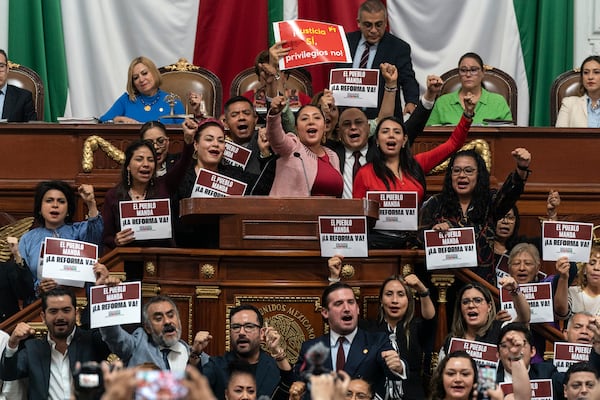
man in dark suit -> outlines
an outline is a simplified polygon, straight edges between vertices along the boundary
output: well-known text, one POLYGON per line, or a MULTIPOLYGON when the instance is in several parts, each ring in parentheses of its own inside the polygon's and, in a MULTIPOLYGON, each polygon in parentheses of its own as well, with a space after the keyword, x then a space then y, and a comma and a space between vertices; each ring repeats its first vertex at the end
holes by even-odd
POLYGON ((221 400, 225 400, 225 389, 230 376, 229 365, 237 359, 248 363, 256 378, 256 397, 271 396, 277 387, 278 391, 285 390, 278 387, 289 388, 293 381, 293 373, 292 368, 287 359, 285 351, 280 345, 281 335, 272 327, 263 327, 265 321, 257 308, 248 304, 243 304, 230 310, 230 337, 231 351, 226 352, 223 356, 212 356, 206 365, 199 365, 199 369, 206 377, 216 398, 221 400), (269 352, 261 350, 261 342, 265 342, 265 347, 269 352))
POLYGON ((372 384, 373 390, 383 398, 385 397, 385 384, 386 378, 396 381, 407 378, 407 368, 397 352, 392 349, 389 339, 385 333, 379 332, 368 332, 358 327, 359 308, 352 288, 344 283, 338 282, 332 284, 326 288, 322 296, 322 316, 328 322, 330 329, 329 334, 303 343, 295 368, 296 375, 302 376, 312 372, 314 368, 314 362, 312 357, 307 355, 307 351, 317 344, 321 344, 327 351, 323 365, 325 370, 343 370, 349 374, 351 378, 360 377, 372 384))
MULTIPOLYGON (((361 68, 378 69, 381 63, 385 62, 395 65, 398 69, 399 83, 404 95, 405 104, 404 113, 412 113, 418 104, 419 88, 412 65, 410 45, 386 31, 387 23, 387 10, 380 0, 367 0, 359 7, 357 23, 360 30, 346 34, 353 61, 352 68, 361 68), (366 57, 366 65, 361 65, 361 60, 366 57)), ((401 102, 398 89, 386 88, 383 79, 380 79, 379 88, 379 105, 385 90, 394 90, 396 95, 396 116, 401 117, 402 113, 401 102)), ((365 111, 369 119, 377 118, 378 108, 369 108, 365 111)))
POLYGON ((0 48, 0 101, 1 119, 5 119, 11 122, 25 122, 37 119, 37 115, 34 109, 32 95, 30 91, 7 84, 8 72, 8 58, 6 52, 0 48))
MULTIPOLYGON (((344 180, 343 198, 352 198, 353 176, 353 170, 355 159, 353 154, 360 151, 359 162, 361 166, 372 161, 376 149, 375 136, 376 121, 369 121, 366 114, 358 108, 353 107, 345 109, 339 116, 338 132, 341 142, 329 141, 325 144, 337 153, 340 163, 340 171, 344 180)), ((427 82, 427 89, 422 98, 418 101, 418 105, 405 124, 410 147, 418 135, 422 132, 431 113, 435 100, 439 94, 443 82, 439 76, 429 75, 427 82)), ((396 80, 387 79, 386 85, 396 85, 396 80)), ((382 105, 389 100, 389 93, 386 92, 382 105)), ((388 116, 381 113, 378 119, 388 116)), ((397 79, 397 75, 393 76, 397 79)))
POLYGON ((71 378, 77 361, 83 362, 92 361, 99 362, 106 358, 110 352, 107 347, 102 341, 98 332, 84 330, 76 327, 76 299, 74 293, 67 288, 59 287, 43 293, 41 317, 48 329, 47 336, 42 339, 29 338, 35 334, 35 330, 25 322, 20 322, 12 332, 2 358, 0 366, 0 377, 6 381, 24 378, 29 378, 28 389, 28 399, 67 399, 72 397, 71 378))
MULTIPOLYGON (((523 360, 525 366, 528 370, 530 380, 544 379, 548 379, 552 380, 553 391, 555 399, 564 399, 564 392, 563 385, 565 377, 564 373, 559 372, 552 362, 543 362, 532 364, 530 362, 536 351, 533 345, 533 337, 527 325, 520 323, 510 323, 501 329, 498 342, 498 355, 500 362, 498 366, 496 383, 508 382, 512 382, 512 373, 511 363, 516 361, 523 360)), ((594 348, 590 355, 590 364, 596 368, 600 369, 600 317, 590 317, 590 323, 591 329, 594 335, 594 348)))

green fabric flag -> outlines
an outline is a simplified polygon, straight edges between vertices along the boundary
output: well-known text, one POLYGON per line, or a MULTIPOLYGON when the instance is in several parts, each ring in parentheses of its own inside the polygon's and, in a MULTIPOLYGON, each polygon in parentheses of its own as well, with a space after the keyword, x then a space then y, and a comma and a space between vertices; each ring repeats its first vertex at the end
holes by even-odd
POLYGON ((556 0, 513 0, 520 34, 530 93, 530 126, 550 126, 550 87, 557 76, 573 67, 573 44, 574 36, 573 29, 574 7, 572 1, 556 0))
POLYGON ((64 115, 68 92, 68 82, 66 58, 65 53, 60 0, 9 0, 9 16, 10 14, 8 48, 11 61, 27 66, 39 74, 44 84, 44 120, 49 121, 56 121, 57 117, 64 115))
POLYGON ((283 19, 284 6, 283 1, 285 0, 269 0, 268 3, 269 13, 268 20, 269 46, 273 45, 275 42, 272 23, 282 21, 283 19))

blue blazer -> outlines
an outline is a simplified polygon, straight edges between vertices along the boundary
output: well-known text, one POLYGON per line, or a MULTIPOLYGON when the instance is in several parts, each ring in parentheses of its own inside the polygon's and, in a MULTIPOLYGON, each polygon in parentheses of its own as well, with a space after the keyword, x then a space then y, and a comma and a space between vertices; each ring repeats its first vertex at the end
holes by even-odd
POLYGON ((25 122, 37 119, 37 115, 33 105, 32 93, 28 90, 11 85, 7 85, 6 93, 2 115, 1 119, 6 119, 10 122, 25 122))
MULTIPOLYGON (((372 384, 373 390, 383 398, 385 395, 385 381, 386 377, 396 381, 400 379, 390 371, 381 355, 382 351, 393 350, 387 334, 380 332, 369 332, 359 328, 350 348, 349 354, 347 356, 344 371, 348 373, 351 378, 363 378, 372 384)), ((305 366, 305 357, 307 350, 317 343, 321 343, 330 349, 330 335, 328 334, 303 343, 297 362, 294 369, 298 379, 301 375, 301 369, 304 370, 305 366)), ((331 356, 325 362, 326 369, 333 370, 331 356)))

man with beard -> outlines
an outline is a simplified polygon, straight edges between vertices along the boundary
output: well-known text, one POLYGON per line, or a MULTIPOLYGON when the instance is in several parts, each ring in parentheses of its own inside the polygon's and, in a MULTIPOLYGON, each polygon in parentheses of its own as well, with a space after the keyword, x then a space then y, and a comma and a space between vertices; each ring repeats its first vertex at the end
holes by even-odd
POLYGON ((313 358, 306 355, 315 345, 320 344, 327 349, 327 355, 321 367, 327 371, 333 370, 337 371, 342 370, 349 374, 351 378, 361 378, 371 383, 374 391, 384 399, 386 395, 386 380, 397 381, 407 379, 407 371, 406 364, 392 347, 388 335, 382 332, 368 332, 358 327, 359 309, 354 293, 351 287, 345 283, 337 282, 327 287, 323 292, 321 316, 329 325, 330 333, 303 343, 295 368, 296 374, 307 378, 315 369, 313 358))
MULTIPOLYGON (((173 300, 166 296, 159 295, 152 298, 143 306, 142 319, 142 327, 138 328, 131 334, 126 331, 120 326, 112 326, 99 328, 102 338, 108 345, 110 350, 121 358, 128 367, 149 363, 154 364, 163 370, 170 370, 184 372, 187 364, 197 365, 200 359, 203 363, 208 361, 208 356, 202 351, 213 337, 206 331, 197 332, 191 347, 181 339, 181 323, 178 310, 173 300)), ((96 284, 113 284, 103 281, 96 284)))
POLYGON ((47 336, 41 339, 33 338, 26 340, 35 334, 35 330, 25 322, 21 322, 16 326, 11 335, 3 355, 0 367, 0 376, 3 380, 8 381, 24 378, 29 378, 28 389, 28 399, 68 399, 72 396, 71 377, 77 361, 83 362, 92 361, 100 362, 107 357, 110 352, 99 336, 97 332, 84 330, 76 327, 76 297, 72 291, 63 287, 58 287, 42 294, 42 308, 41 317, 48 330, 47 336))
POLYGON ((264 395, 270 398, 278 384, 282 383, 277 390, 287 390, 293 382, 293 375, 292 368, 287 359, 285 351, 280 343, 281 335, 272 327, 263 327, 264 322, 262 316, 256 307, 246 304, 230 309, 230 340, 232 351, 226 352, 223 356, 211 357, 208 363, 202 366, 201 371, 207 378, 216 397, 221 400, 225 400, 225 390, 229 377, 229 366, 233 360, 242 360, 247 362, 253 371, 256 378, 257 389, 256 398, 264 395), (261 341, 265 341, 269 354, 261 349, 261 341))

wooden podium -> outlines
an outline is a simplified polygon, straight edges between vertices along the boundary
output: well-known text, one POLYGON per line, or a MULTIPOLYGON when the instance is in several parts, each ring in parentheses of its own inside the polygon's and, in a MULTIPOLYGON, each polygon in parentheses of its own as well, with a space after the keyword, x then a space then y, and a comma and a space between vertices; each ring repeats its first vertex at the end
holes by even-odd
POLYGON ((318 216, 365 216, 373 223, 378 217, 379 206, 377 202, 364 199, 342 199, 322 197, 298 198, 276 198, 260 196, 209 198, 191 198, 180 200, 180 218, 184 224, 219 224, 219 249, 273 250, 319 250, 319 235, 318 216))

